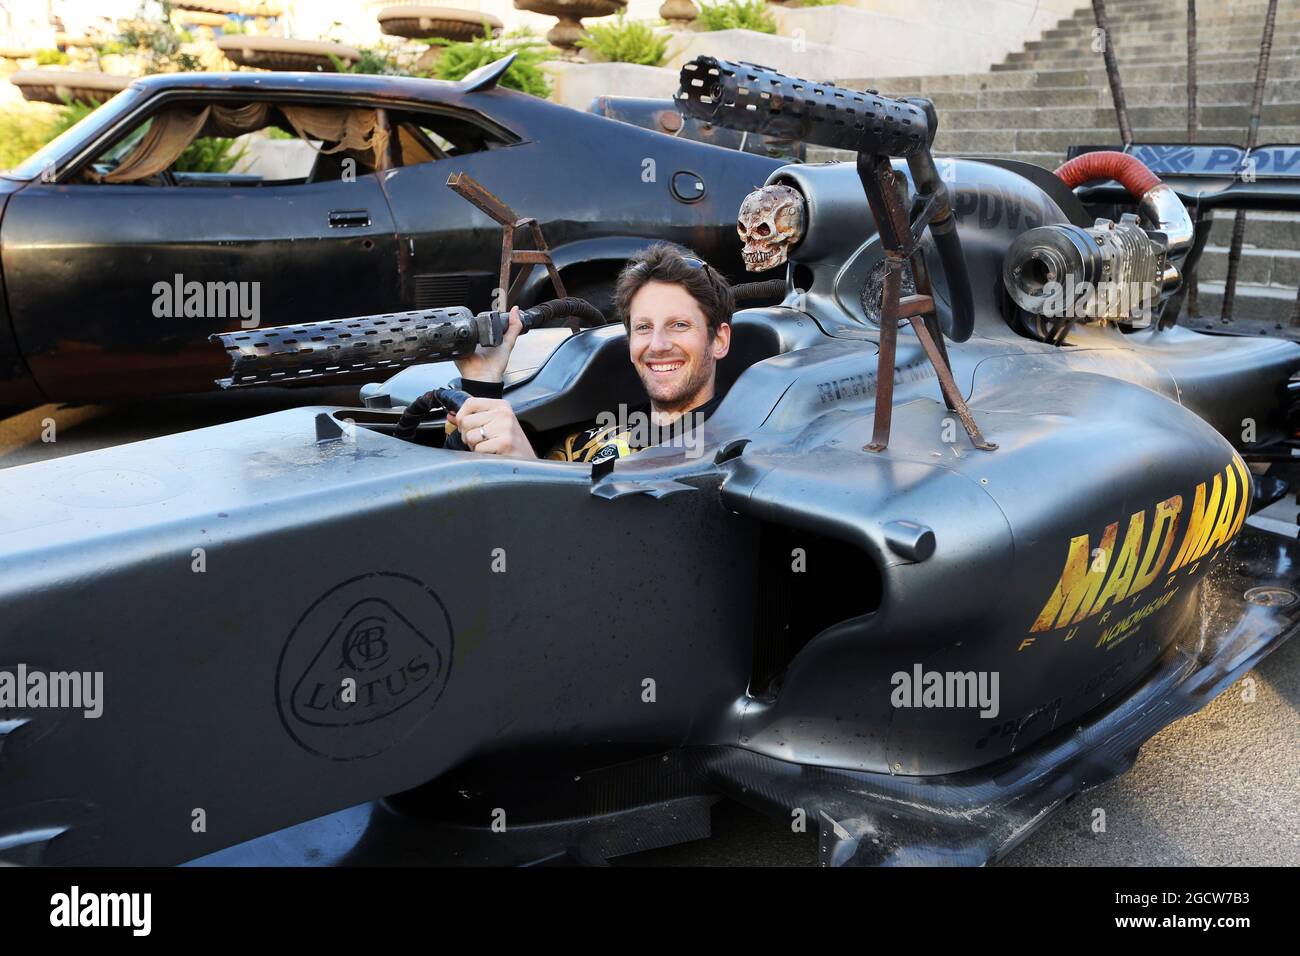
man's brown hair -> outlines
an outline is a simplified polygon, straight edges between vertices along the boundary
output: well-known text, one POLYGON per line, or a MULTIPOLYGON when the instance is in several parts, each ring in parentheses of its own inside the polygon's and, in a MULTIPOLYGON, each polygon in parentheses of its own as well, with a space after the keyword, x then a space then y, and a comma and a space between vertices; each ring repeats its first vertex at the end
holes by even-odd
POLYGON ((658 242, 630 258, 618 277, 614 294, 614 304, 617 315, 630 333, 629 307, 634 296, 648 282, 657 281, 679 285, 695 299, 705 316, 710 340, 714 338, 720 325, 731 322, 735 306, 730 287, 725 278, 710 265, 690 251, 666 242, 658 242))

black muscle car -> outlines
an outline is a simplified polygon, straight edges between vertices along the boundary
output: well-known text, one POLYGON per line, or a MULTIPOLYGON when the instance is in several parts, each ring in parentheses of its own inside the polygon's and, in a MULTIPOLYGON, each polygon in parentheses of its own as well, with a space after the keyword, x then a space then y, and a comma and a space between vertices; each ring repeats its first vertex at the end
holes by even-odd
MULTIPOLYGON (((778 160, 697 142, 550 103, 495 85, 510 62, 503 59, 458 82, 360 75, 271 73, 181 74, 143 77, 14 170, 0 174, 0 404, 209 389, 223 371, 224 356, 206 341, 215 332, 433 306, 489 307, 497 283, 501 227, 445 186, 451 173, 466 172, 522 215, 538 219, 569 293, 602 301, 622 260, 654 239, 688 244, 735 280, 744 274, 734 224, 740 201, 778 167, 778 160), (196 141, 275 130, 300 168, 264 169, 263 174, 186 172, 180 155, 196 141)), ((518 298, 526 306, 549 293, 545 270, 537 269, 518 298)))

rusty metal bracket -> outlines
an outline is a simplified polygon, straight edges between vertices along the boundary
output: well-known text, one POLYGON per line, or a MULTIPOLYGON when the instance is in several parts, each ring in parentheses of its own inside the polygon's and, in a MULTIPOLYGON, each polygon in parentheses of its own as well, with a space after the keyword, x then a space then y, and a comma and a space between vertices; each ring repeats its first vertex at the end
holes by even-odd
MULTIPOLYGON (((545 265, 558 298, 565 298, 567 294, 539 225, 533 217, 520 217, 505 203, 467 173, 458 172, 450 175, 446 184, 451 189, 502 226, 503 234, 498 288, 505 293, 504 312, 517 303, 518 296, 535 265, 545 265), (516 249, 515 244, 518 231, 525 228, 529 229, 534 249, 516 249), (516 263, 522 267, 511 282, 511 269, 516 263)), ((568 325, 572 333, 579 331, 579 320, 572 316, 568 325)))
POLYGON ((885 272, 882 291, 875 416, 872 440, 863 450, 878 452, 887 449, 891 430, 898 327, 901 321, 909 321, 925 354, 935 370, 946 407, 958 415, 975 449, 993 451, 998 445, 985 440, 955 382, 943 342, 923 251, 918 241, 938 208, 933 197, 920 197, 914 222, 909 223, 900 180, 887 157, 859 155, 858 170, 885 252, 885 272), (918 294, 903 297, 901 291, 903 266, 910 261, 918 294))

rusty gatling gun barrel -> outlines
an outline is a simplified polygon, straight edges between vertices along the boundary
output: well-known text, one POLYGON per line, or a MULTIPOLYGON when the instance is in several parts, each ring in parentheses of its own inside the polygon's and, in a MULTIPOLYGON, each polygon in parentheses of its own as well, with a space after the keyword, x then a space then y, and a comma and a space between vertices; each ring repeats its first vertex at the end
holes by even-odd
POLYGON ((474 350, 482 339, 481 320, 463 306, 354 317, 335 321, 314 322, 212 335, 209 340, 219 341, 232 360, 230 376, 216 381, 223 388, 292 383, 386 370, 396 370, 411 365, 451 358, 474 350))
POLYGON ((798 140, 827 147, 907 159, 927 149, 931 139, 926 111, 911 102, 787 76, 765 67, 701 56, 683 65, 676 102, 682 114, 729 128, 798 140))
MULTIPOLYGON (((444 307, 215 334, 208 340, 220 342, 232 361, 230 376, 216 381, 223 389, 338 378, 451 359, 473 351, 478 345, 499 346, 510 321, 508 312, 489 311, 474 315, 465 307, 444 307)), ((584 300, 568 297, 538 304, 520 313, 523 330, 560 325, 572 317, 593 326, 605 323, 600 312, 584 300)))

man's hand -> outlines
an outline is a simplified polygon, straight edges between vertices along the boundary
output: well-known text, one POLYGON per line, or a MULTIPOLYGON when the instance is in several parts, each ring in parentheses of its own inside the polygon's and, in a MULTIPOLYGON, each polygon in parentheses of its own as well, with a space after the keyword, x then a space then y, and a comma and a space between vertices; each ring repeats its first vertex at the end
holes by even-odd
POLYGON ((490 347, 479 346, 474 352, 454 359, 456 366, 462 378, 485 382, 502 382, 508 365, 511 352, 519 335, 523 330, 519 309, 516 305, 510 312, 508 325, 502 336, 502 343, 498 346, 490 347))
POLYGON ((510 404, 505 400, 474 397, 464 403, 459 412, 448 416, 449 422, 461 432, 466 444, 472 451, 509 457, 533 459, 537 457, 510 404))

